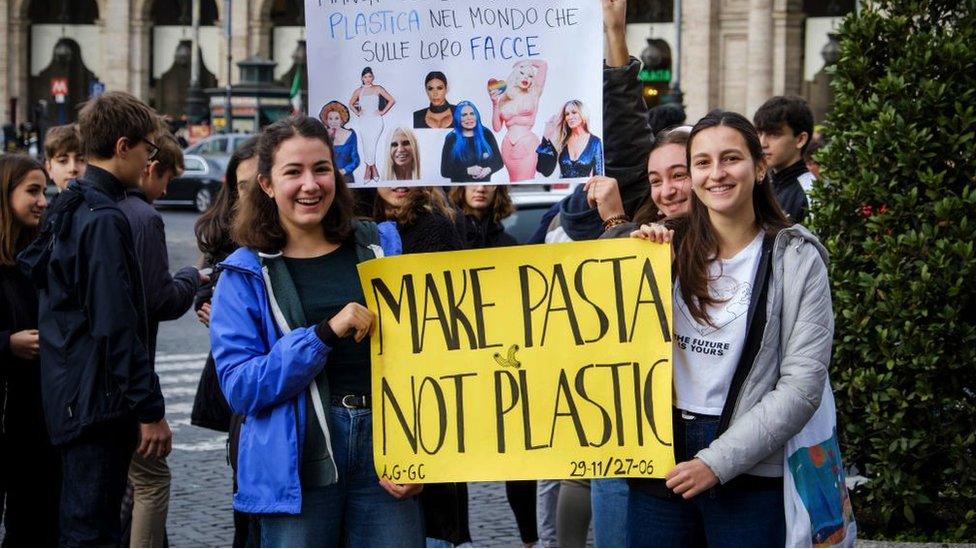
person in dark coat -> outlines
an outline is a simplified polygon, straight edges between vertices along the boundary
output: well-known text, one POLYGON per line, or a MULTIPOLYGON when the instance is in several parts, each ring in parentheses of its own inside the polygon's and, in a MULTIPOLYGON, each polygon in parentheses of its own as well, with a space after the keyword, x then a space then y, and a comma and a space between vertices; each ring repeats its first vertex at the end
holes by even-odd
MULTIPOLYGON (((0 157, 0 307, 0 404, 6 388, 6 402, 3 411, 3 433, 0 437, 0 457, 4 465, 0 474, 7 479, 0 482, 6 490, 5 534, 3 542, 4 547, 55 546, 58 542, 58 505, 61 478, 60 459, 44 428, 39 360, 38 305, 37 293, 30 281, 16 265, 16 254, 25 248, 36 234, 47 201, 45 196, 46 176, 41 164, 28 156, 7 154, 0 157)), ((0 503, 0 515, 4 504, 0 503)))
POLYGON ((755 113, 754 123, 759 132, 765 160, 772 174, 772 181, 777 200, 791 222, 802 224, 809 210, 808 194, 815 178, 807 168, 804 156, 813 135, 813 115, 805 100, 799 97, 777 96, 765 102, 755 113))
MULTIPOLYGON (((153 139, 159 150, 154 160, 149 163, 138 188, 129 190, 119 205, 129 223, 146 293, 148 329, 147 349, 151 363, 155 365, 156 339, 160 322, 178 319, 192 306, 195 293, 201 281, 201 276, 195 267, 185 267, 174 275, 170 274, 165 232, 163 219, 152 204, 165 193, 170 180, 181 175, 183 170, 183 157, 178 142, 162 124, 153 139)), ((171 474, 167 461, 162 457, 147 459, 136 453, 132 458, 128 477, 133 489, 133 500, 129 541, 130 547, 161 547, 166 545, 166 520, 169 510, 171 474)))
MULTIPOLYGON (((464 243, 456 228, 453 220, 455 212, 449 207, 442 190, 432 187, 382 187, 377 189, 377 197, 374 207, 373 217, 377 222, 391 220, 396 222, 401 237, 403 254, 451 251, 464 249, 464 243)), ((420 495, 424 513, 427 538, 446 541, 454 545, 471 542, 468 515, 468 492, 466 483, 425 484, 420 495)))
POLYGON ((17 257, 39 293, 39 316, 41 383, 46 423, 51 439, 61 452, 63 474, 60 513, 60 546, 118 546, 121 536, 120 508, 132 453, 137 449, 145 458, 169 455, 172 434, 164 419, 164 400, 146 346, 149 339, 145 297, 131 231, 118 205, 128 190, 136 187, 147 164, 159 150, 150 140, 157 126, 155 112, 136 98, 124 92, 109 92, 87 103, 80 113, 79 126, 89 165, 84 176, 64 190, 43 224, 41 235, 17 257))
POLYGON ((507 186, 482 185, 452 186, 449 195, 451 203, 456 209, 455 221, 458 232, 465 244, 465 249, 477 249, 516 245, 517 240, 503 229, 502 220, 516 212, 507 186))
POLYGON ((403 245, 403 254, 461 250, 465 245, 454 224, 454 212, 448 205, 442 190, 432 187, 382 187, 377 189, 377 197, 374 204, 373 218, 378 222, 388 220, 396 221, 403 245))
POLYGON ((441 175, 453 182, 490 183, 492 175, 503 168, 503 161, 494 135, 482 125, 480 113, 475 105, 469 101, 461 101, 455 109, 453 130, 446 136, 442 150, 441 175))
MULTIPOLYGON (((233 154, 228 163, 224 180, 212 206, 198 218, 194 227, 198 245, 203 255, 203 268, 211 271, 210 281, 199 288, 194 305, 199 321, 209 328, 212 296, 220 272, 213 270, 240 246, 231 237, 231 229, 239 198, 249 185, 256 184, 258 137, 253 137, 240 146, 233 154)), ((198 386, 191 413, 191 424, 213 430, 228 433, 230 464, 234 473, 234 484, 236 493, 237 450, 243 416, 233 414, 219 385, 213 355, 209 353, 198 386)), ((232 547, 257 546, 260 540, 259 521, 253 515, 234 510, 234 532, 232 547)))

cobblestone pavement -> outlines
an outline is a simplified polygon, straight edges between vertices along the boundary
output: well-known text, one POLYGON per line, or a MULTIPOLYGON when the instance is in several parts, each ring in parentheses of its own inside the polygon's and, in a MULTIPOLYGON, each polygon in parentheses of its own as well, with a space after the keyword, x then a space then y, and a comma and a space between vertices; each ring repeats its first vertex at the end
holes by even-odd
MULTIPOLYGON (((169 460, 172 473, 172 488, 168 527, 170 543, 174 547, 206 547, 229 546, 232 540, 231 479, 226 457, 226 435, 190 425, 190 412, 206 354, 158 354, 156 365, 166 402, 168 420, 174 435, 173 451, 169 460)), ((469 507, 471 518, 471 533, 476 547, 521 547, 514 518, 508 505, 503 483, 472 483, 470 487, 469 507)))

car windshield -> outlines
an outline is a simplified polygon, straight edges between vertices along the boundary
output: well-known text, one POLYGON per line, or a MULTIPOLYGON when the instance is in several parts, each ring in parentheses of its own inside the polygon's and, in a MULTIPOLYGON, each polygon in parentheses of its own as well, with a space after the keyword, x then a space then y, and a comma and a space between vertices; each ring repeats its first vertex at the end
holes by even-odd
POLYGON ((532 203, 528 204, 520 205, 515 213, 502 221, 506 231, 510 234, 521 244, 525 244, 538 228, 543 215, 549 210, 552 204, 542 203, 532 203))

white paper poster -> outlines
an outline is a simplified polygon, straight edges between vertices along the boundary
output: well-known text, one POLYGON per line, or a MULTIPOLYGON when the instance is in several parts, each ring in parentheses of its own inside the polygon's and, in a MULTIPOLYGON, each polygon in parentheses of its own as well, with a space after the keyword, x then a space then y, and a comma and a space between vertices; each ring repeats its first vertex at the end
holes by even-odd
POLYGON ((601 7, 599 0, 306 0, 306 9, 310 115, 319 117, 332 132, 338 164, 352 187, 579 181, 603 172, 602 75, 603 44, 601 7))

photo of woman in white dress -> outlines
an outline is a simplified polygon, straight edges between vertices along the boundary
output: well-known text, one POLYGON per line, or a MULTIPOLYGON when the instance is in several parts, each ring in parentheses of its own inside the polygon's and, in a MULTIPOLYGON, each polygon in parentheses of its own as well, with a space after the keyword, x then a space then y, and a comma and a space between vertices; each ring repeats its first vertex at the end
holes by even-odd
POLYGON ((374 83, 375 77, 370 67, 365 67, 361 74, 361 86, 354 91, 349 102, 351 109, 359 118, 358 128, 362 147, 360 155, 365 168, 364 181, 374 181, 380 178, 379 172, 376 166, 376 152, 378 143, 384 128, 383 116, 390 111, 395 103, 394 97, 381 86, 374 83), (381 107, 381 98, 385 104, 381 107))

